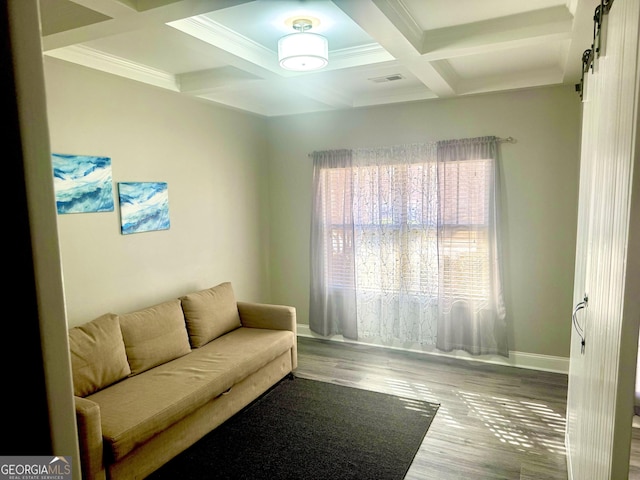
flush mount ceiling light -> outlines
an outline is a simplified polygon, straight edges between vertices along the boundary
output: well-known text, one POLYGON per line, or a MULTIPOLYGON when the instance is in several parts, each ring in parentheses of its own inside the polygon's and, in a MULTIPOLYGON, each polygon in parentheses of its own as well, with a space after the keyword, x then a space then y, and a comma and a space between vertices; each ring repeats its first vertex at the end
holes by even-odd
POLYGON ((305 71, 316 70, 325 67, 328 63, 328 42, 326 38, 318 34, 308 32, 312 27, 312 21, 305 18, 299 18, 292 21, 292 26, 297 32, 285 36, 279 39, 278 44, 278 53, 279 63, 281 67, 288 70, 305 71))

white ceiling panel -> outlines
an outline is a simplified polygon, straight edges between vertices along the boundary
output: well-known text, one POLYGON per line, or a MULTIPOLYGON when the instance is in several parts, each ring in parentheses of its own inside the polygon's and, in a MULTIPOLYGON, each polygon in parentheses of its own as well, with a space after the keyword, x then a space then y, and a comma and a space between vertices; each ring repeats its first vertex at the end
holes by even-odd
POLYGON ((84 43, 85 46, 139 64, 173 74, 177 74, 225 66, 227 64, 209 44, 177 30, 166 25, 157 25, 152 27, 114 35, 84 43))
POLYGON ((203 95, 199 97, 240 110, 248 110, 260 115, 268 116, 289 115, 313 111, 322 111, 332 109, 328 105, 291 89, 275 85, 271 82, 261 81, 214 91, 208 94, 203 95))
POLYGON ((556 67, 560 64, 564 50, 563 45, 559 43, 548 43, 539 45, 508 49, 452 58, 447 61, 460 79, 469 79, 481 77, 519 74, 517 73, 539 70, 545 70, 556 67))
POLYGON ((600 0, 175 0, 135 1, 105 0, 40 0, 44 54, 116 75, 264 116, 273 116, 448 97, 559 84, 574 84, 580 81, 582 52, 592 44, 593 13, 600 0), (277 40, 292 31, 291 20, 300 16, 314 21, 313 32, 326 36, 329 46, 329 65, 316 72, 291 72, 278 66, 277 40))
POLYGON ((218 10, 206 16, 239 34, 277 52, 277 41, 281 36, 295 32, 291 25, 291 19, 300 17, 312 19, 314 23, 311 31, 327 36, 330 40, 329 45, 330 50, 336 50, 353 47, 373 42, 372 38, 356 24, 334 3, 328 0, 321 1, 257 0, 252 2, 225 9, 218 10))
POLYGON ((525 13, 557 6, 565 6, 566 0, 450 0, 403 0, 404 6, 423 30, 430 30, 478 22, 525 13))

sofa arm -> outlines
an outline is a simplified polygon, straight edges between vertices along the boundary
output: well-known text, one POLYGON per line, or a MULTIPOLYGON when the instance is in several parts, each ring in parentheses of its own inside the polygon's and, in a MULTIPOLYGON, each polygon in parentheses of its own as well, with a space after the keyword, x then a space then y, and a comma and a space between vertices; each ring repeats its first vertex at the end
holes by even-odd
POLYGON ((238 310, 241 322, 244 327, 283 330, 288 330, 294 333, 294 341, 292 351, 292 369, 297 368, 297 334, 296 311, 295 307, 281 305, 277 305, 243 302, 237 302, 238 310))
POLYGON ((101 424, 100 408, 98 404, 85 398, 74 396, 75 405, 82 476, 83 480, 105 480, 106 474, 103 458, 103 442, 101 424))

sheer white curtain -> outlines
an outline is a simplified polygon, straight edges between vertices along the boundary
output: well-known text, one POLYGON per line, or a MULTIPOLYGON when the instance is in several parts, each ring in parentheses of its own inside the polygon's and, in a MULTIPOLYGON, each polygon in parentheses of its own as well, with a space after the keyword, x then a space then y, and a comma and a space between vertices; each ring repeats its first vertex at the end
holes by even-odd
POLYGON ((311 271, 310 294, 310 329, 324 336, 340 334, 349 339, 358 340, 356 321, 354 227, 352 206, 353 202, 352 183, 352 152, 348 150, 336 150, 313 153, 313 207, 311 229, 311 271))
POLYGON ((436 143, 427 143, 355 150, 353 156, 353 207, 358 337, 362 339, 400 340, 404 342, 435 343, 438 286, 437 215, 437 190, 436 143))
POLYGON ((456 141, 436 142, 367 149, 314 152, 314 191, 311 236, 311 275, 310 329, 323 335, 341 334, 348 338, 362 340, 373 339, 434 345, 443 350, 462 349, 474 354, 497 353, 507 356, 505 318, 500 282, 496 210, 496 141, 493 137, 456 141))
POLYGON ((498 217, 499 213, 498 144, 495 137, 482 137, 471 139, 455 140, 438 142, 438 157, 439 193, 438 197, 439 215, 438 227, 439 257, 437 349, 447 351, 458 349, 474 354, 497 354, 508 356, 506 316, 502 290, 500 245, 498 217))

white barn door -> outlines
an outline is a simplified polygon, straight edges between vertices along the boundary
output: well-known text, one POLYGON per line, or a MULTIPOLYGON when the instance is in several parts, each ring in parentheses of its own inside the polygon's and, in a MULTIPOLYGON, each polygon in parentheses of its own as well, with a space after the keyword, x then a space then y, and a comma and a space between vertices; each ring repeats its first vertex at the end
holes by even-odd
POLYGON ((636 362, 640 316, 640 174, 638 122, 638 48, 640 17, 640 0, 615 0, 604 19, 600 55, 594 54, 593 71, 586 72, 583 93, 583 120, 576 262, 575 266, 574 309, 568 390, 566 443, 569 478, 577 480, 628 479, 630 440, 633 411, 636 362))

